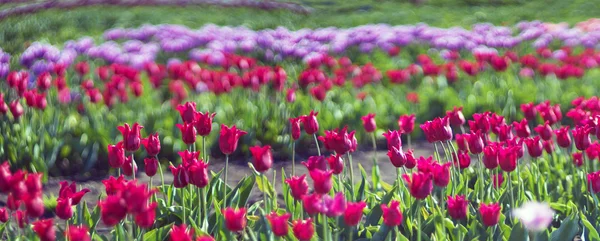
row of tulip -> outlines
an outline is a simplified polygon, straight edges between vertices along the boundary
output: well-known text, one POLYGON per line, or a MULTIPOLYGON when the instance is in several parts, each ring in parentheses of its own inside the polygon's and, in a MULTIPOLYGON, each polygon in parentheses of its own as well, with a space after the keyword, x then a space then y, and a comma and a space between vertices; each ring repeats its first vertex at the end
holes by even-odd
MULTIPOLYGON (((125 174, 103 180, 107 194, 101 196, 97 207, 90 211, 82 198, 89 190, 78 191, 75 184, 62 183, 55 211, 57 217, 68 222, 63 234, 71 240, 89 240, 96 235, 95 229, 100 221, 105 225, 115 227, 111 234, 115 240, 141 239, 150 240, 170 236, 170 240, 190 240, 198 233, 197 240, 265 240, 275 238, 290 240, 353 240, 358 239, 445 240, 526 240, 530 239, 543 240, 571 240, 578 234, 589 240, 600 240, 597 231, 600 219, 596 192, 600 192, 600 174, 596 160, 600 152, 600 144, 591 141, 590 133, 600 134, 598 98, 573 100, 573 113, 582 111, 587 114, 573 127, 559 127, 560 112, 547 102, 520 106, 526 117, 521 122, 506 123, 503 116, 488 112, 476 114, 467 122, 460 108, 455 108, 442 118, 437 118, 419 125, 436 150, 431 157, 417 157, 403 145, 401 137, 415 130, 414 115, 401 116, 398 129, 385 132, 389 160, 397 171, 396 182, 389 184, 381 180, 378 160, 374 152, 371 181, 360 163, 353 163, 352 154, 358 149, 355 133, 347 128, 328 130, 321 137, 317 111, 290 120, 290 137, 297 141, 303 133, 314 138, 317 154, 303 162, 313 183, 312 192, 305 175, 298 175, 294 164, 289 178, 282 169, 281 175, 283 200, 279 200, 276 189, 277 171, 272 169, 272 149, 268 145, 250 147, 252 177, 243 177, 236 186, 227 186, 229 156, 237 151, 239 139, 248 133, 233 126, 220 125, 219 150, 226 156, 224 169, 216 173, 208 171, 209 158, 205 150, 196 152, 198 134, 203 140, 212 130, 214 113, 196 111, 196 104, 190 102, 177 107, 181 117, 179 128, 182 140, 188 145, 188 149, 180 153, 181 161, 168 164, 174 178, 173 183, 164 183, 161 165, 156 158, 161 153, 161 143, 158 132, 142 139, 139 124, 118 126, 123 141, 108 147, 110 166, 125 174), (142 145, 146 149, 145 172, 150 177, 160 174, 162 184, 153 188, 153 182, 140 183, 135 179, 138 169, 133 155, 142 145), (250 204, 249 197, 256 183, 264 199, 250 204), (545 123, 534 128, 536 135, 532 135, 528 120, 533 121, 539 115, 545 123), (354 167, 360 168, 360 175, 354 175, 354 167), (476 156, 478 161, 471 161, 471 156, 476 156), (270 172, 274 179, 266 178, 270 172)), ((35 220, 43 215, 41 174, 12 171, 6 161, 0 168, 0 191, 8 194, 8 209, 0 209, 0 221, 5 222, 8 237, 36 234, 42 240, 56 240, 57 228, 51 219, 35 220)), ((374 138, 377 125, 373 113, 362 118, 364 130, 374 138)))

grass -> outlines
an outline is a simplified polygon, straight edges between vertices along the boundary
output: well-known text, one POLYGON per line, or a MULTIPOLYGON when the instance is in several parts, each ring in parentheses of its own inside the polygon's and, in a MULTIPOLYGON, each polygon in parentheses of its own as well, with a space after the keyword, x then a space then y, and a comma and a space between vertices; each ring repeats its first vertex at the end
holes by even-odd
POLYGON ((0 22, 0 46, 6 51, 13 54, 22 52, 30 42, 43 41, 59 45, 70 39, 76 39, 86 35, 99 39, 104 30, 115 27, 135 27, 145 24, 180 24, 196 28, 208 23, 223 25, 241 25, 255 29, 274 28, 281 26, 293 29, 326 27, 330 26, 349 27, 370 23, 405 24, 413 24, 421 22, 440 27, 460 26, 467 27, 480 22, 490 22, 496 24, 510 25, 523 20, 539 20, 551 22, 567 22, 573 24, 599 15, 596 9, 600 9, 600 0, 536 0, 520 2, 514 1, 502 1, 493 5, 486 1, 466 0, 431 0, 425 5, 415 6, 405 1, 351 1, 332 0, 328 1, 294 1, 314 8, 314 12, 309 15, 296 14, 286 11, 266 11, 254 9, 213 7, 207 6, 171 7, 137 7, 127 8, 106 6, 80 8, 67 11, 61 10, 49 10, 30 15, 12 17, 0 22))

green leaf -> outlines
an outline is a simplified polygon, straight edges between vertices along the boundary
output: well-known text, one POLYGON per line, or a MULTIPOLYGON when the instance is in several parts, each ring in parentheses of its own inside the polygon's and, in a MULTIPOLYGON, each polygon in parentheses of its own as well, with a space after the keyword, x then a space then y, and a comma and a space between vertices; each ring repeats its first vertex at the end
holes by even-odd
POLYGON ((365 196, 366 180, 366 173, 364 169, 360 163, 358 163, 358 166, 361 172, 362 179, 356 195, 356 201, 358 202, 364 200, 365 196))
POLYGON ((82 205, 82 218, 83 218, 82 222, 88 227, 92 227, 94 223, 94 220, 93 220, 86 202, 84 201, 82 205))
POLYGON ((509 237, 508 241, 528 241, 527 233, 523 226, 519 223, 520 224, 515 225, 512 230, 509 237))
POLYGON ((382 224, 379 229, 373 236, 372 241, 384 241, 389 234, 392 229, 386 225, 384 224, 382 224))
MULTIPOLYGON (((241 180, 240 181, 237 186, 233 189, 231 193, 235 194, 239 194, 237 205, 237 207, 244 207, 247 203, 247 201, 250 195, 252 190, 255 183, 255 179, 246 177, 241 180)), ((231 194, 229 196, 228 203, 230 203, 232 199, 231 194)))
POLYGON ((561 225, 558 229, 551 233, 551 241, 558 241, 573 240, 574 237, 578 234, 579 230, 579 226, 576 220, 571 217, 567 217, 562 223, 561 225))
MULTIPOLYGON (((381 205, 375 205, 371 210, 367 217, 365 224, 365 226, 374 226, 378 224, 380 219, 382 215, 382 212, 381 205)), ((394 195, 395 191, 397 190, 398 186, 394 186, 382 199, 380 204, 388 204, 394 195)))
POLYGON ((590 240, 600 240, 600 237, 597 230, 594 227, 587 219, 583 213, 580 214, 581 221, 584 227, 587 229, 586 232, 590 240))
POLYGON ((161 240, 161 241, 166 239, 173 224, 174 223, 171 223, 167 225, 150 231, 145 234, 144 235, 144 241, 152 241, 161 240))

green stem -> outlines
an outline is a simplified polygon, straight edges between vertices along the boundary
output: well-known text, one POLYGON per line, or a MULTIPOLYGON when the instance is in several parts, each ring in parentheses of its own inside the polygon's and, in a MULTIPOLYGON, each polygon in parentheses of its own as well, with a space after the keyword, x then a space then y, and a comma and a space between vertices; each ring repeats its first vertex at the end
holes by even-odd
POLYGON ((205 136, 202 136, 202 143, 203 153, 202 151, 203 160, 207 163, 208 163, 206 149, 205 136))
POLYGON ((348 156, 349 162, 350 178, 351 194, 353 198, 355 194, 354 185, 354 179, 353 162, 352 156, 349 151, 347 154, 348 156))
MULTIPOLYGON (((263 198, 265 210, 267 214, 270 213, 270 206, 268 200, 267 193, 267 189, 265 185, 262 186, 264 187, 263 194, 263 198)), ((263 182, 267 179, 264 174, 265 173, 261 173, 261 178, 263 182)))
POLYGON ((161 180, 161 184, 162 186, 160 187, 164 187, 165 184, 164 180, 163 169, 161 164, 159 160, 158 162, 158 167, 161 180))
POLYGON ((478 162, 479 169, 478 167, 480 182, 480 192, 481 196, 480 198, 480 202, 483 202, 484 194, 484 176, 483 171, 484 173, 484 168, 482 159, 482 155, 481 152, 478 156, 479 164, 478 162))
POLYGON ((313 135, 317 149, 319 157, 320 155, 321 157, 321 153, 319 144, 318 139, 316 133, 313 134, 313 135))
POLYGON ((373 167, 375 171, 375 175, 376 177, 377 183, 374 183, 373 187, 375 190, 376 191, 380 189, 381 189, 380 179, 379 178, 380 174, 380 170, 377 161, 377 149, 375 132, 372 132, 371 138, 372 136, 373 155, 373 167))
POLYGON ((417 217, 417 222, 418 220, 417 227, 417 241, 421 241, 421 228, 423 227, 422 223, 422 219, 420 211, 422 203, 420 202, 422 201, 417 200, 417 209, 415 210, 417 217))
POLYGON ((224 181, 222 194, 223 198, 222 210, 226 208, 226 203, 227 187, 228 173, 228 169, 229 155, 226 155, 226 159, 224 171, 224 181))
POLYGON ((295 141, 292 141, 292 176, 295 176, 295 141))
POLYGON ((201 228, 205 231, 205 224, 207 223, 207 219, 209 214, 208 205, 207 207, 207 202, 206 198, 207 198, 206 188, 201 188, 201 205, 203 212, 202 220, 203 220, 201 228))
POLYGON ((511 172, 508 172, 508 187, 511 200, 511 207, 509 208, 513 209, 516 208, 515 205, 513 190, 512 185, 512 178, 511 172))

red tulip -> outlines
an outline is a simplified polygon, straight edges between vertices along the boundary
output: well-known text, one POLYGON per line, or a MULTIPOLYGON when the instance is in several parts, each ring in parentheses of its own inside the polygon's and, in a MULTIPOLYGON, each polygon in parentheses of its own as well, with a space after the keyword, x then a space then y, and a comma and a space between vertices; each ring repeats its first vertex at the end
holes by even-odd
POLYGON ((401 132, 396 130, 388 130, 387 132, 383 133, 383 135, 387 140, 387 144, 388 150, 393 150, 393 148, 400 149, 401 149, 402 145, 401 138, 401 132))
POLYGON ((471 162, 470 156, 467 151, 458 151, 458 157, 457 155, 453 153, 452 155, 453 161, 460 169, 464 169, 469 167, 471 162))
POLYGON ((271 229, 276 237, 283 237, 287 235, 289 230, 288 223, 288 221, 291 216, 291 214, 287 213, 282 214, 284 215, 278 215, 274 210, 273 212, 266 216, 269 221, 271 225, 271 229))
POLYGON ((54 228, 53 220, 51 219, 43 219, 45 220, 40 220, 33 222, 33 225, 32 230, 34 231, 41 241, 52 241, 56 240, 56 234, 54 228))
POLYGON ((195 241, 215 241, 215 239, 210 236, 199 236, 201 237, 197 237, 195 241))
POLYGON ((381 208, 383 213, 382 215, 383 217, 383 222, 386 226, 391 227, 400 226, 403 220, 403 215, 400 209, 400 204, 397 200, 392 200, 389 205, 383 204, 381 204, 381 208))
POLYGON ((340 130, 337 128, 331 131, 325 131, 325 136, 319 136, 318 140, 321 140, 324 144, 325 148, 329 150, 334 151, 338 154, 344 155, 348 152, 352 152, 355 150, 355 146, 353 142, 355 131, 347 132, 347 126, 346 126, 340 130))
POLYGON ((414 113, 410 115, 404 115, 399 117, 398 122, 399 128, 402 132, 403 133, 409 134, 413 132, 416 118, 414 113))
POLYGON ((479 68, 480 68, 477 62, 472 62, 464 61, 464 60, 459 62, 459 67, 467 74, 471 76, 475 76, 479 72, 479 68))
POLYGON ((4 193, 9 191, 11 186, 10 187, 10 182, 12 174, 10 170, 10 165, 8 161, 6 161, 1 164, 0 165, 0 191, 4 193))
POLYGON ((112 176, 108 177, 110 178, 102 181, 104 185, 106 190, 106 194, 109 195, 114 195, 124 190, 124 183, 125 185, 124 176, 122 175, 117 178, 115 178, 112 176))
POLYGON ((335 217, 343 215, 346 209, 347 205, 346 200, 344 194, 340 192, 336 194, 334 198, 329 197, 331 196, 325 195, 323 198, 323 203, 324 213, 329 217, 335 217))
POLYGON ((22 229, 25 228, 25 227, 28 222, 25 211, 21 210, 16 210, 16 211, 12 213, 12 215, 15 219, 17 221, 18 227, 22 229))
POLYGON ((513 138, 512 127, 511 125, 502 124, 497 127, 498 131, 497 136, 498 136, 498 140, 503 142, 513 138))
POLYGON ((481 203, 479 209, 480 214, 482 219, 482 223, 486 226, 493 226, 497 224, 499 220, 501 207, 500 205, 496 203, 492 203, 488 204, 481 203))
POLYGON ((76 71, 79 75, 81 77, 85 75, 89 72, 89 66, 87 62, 83 61, 81 62, 80 62, 75 65, 75 69, 76 71))
POLYGON ((145 172, 147 176, 152 177, 157 173, 158 167, 158 160, 154 157, 149 157, 144 159, 145 168, 145 172))
POLYGON ((571 138, 569 134, 569 127, 561 127, 561 128, 554 131, 556 135, 557 144, 561 147, 566 148, 570 147, 571 145, 571 138))
POLYGON ((44 213, 44 205, 41 196, 34 196, 26 195, 25 199, 24 197, 26 212, 27 210, 27 215, 32 218, 36 218, 41 217, 44 213))
POLYGON ((535 107, 533 103, 525 103, 527 104, 522 104, 520 107, 522 112, 523 112, 526 119, 529 120, 534 120, 536 117, 537 112, 535 107))
POLYGON ((469 201, 465 198, 466 197, 461 195, 457 195, 453 197, 452 196, 448 196, 447 204, 448 206, 448 212, 449 216, 456 220, 466 219, 468 212, 468 207, 469 201))
POLYGON ((493 55, 490 60, 490 63, 491 65, 496 71, 501 72, 505 71, 508 67, 508 60, 506 57, 496 56, 498 55, 493 55))
POLYGON ((330 169, 333 171, 333 174, 337 175, 341 173, 342 173, 344 166, 344 162, 341 155, 339 154, 335 154, 337 155, 332 155, 326 159, 329 164, 330 169))
POLYGON ((55 211, 57 216, 62 219, 66 220, 70 219, 73 215, 72 204, 72 199, 67 197, 68 198, 61 198, 59 197, 57 201, 56 209, 55 211))
POLYGON ((258 172, 262 173, 268 171, 271 167, 273 162, 272 158, 271 149, 272 148, 268 145, 262 147, 258 146, 250 147, 249 149, 253 157, 253 163, 254 167, 258 172))
POLYGON ((363 211, 367 204, 363 201, 353 203, 355 202, 348 202, 347 205, 346 209, 344 213, 344 221, 346 225, 351 227, 355 226, 359 224, 361 220, 363 215, 363 211))
POLYGON ((600 192, 600 171, 596 171, 598 172, 594 172, 587 174, 587 178, 589 187, 591 192, 593 193, 597 193, 600 192))
POLYGON ((469 150, 472 154, 479 154, 483 152, 484 145, 483 140, 482 134, 480 130, 476 131, 478 132, 471 132, 471 134, 463 134, 463 136, 467 139, 469 150))
POLYGON ((406 158, 406 162, 404 166, 409 169, 410 169, 414 168, 417 164, 417 161, 415 157, 414 158, 413 150, 409 148, 405 154, 406 158))
POLYGON ((127 158, 126 156, 125 162, 122 167, 123 171, 123 173, 127 176, 134 176, 137 172, 137 165, 135 161, 133 160, 132 156, 128 156, 127 158))
POLYGON ((548 140, 552 139, 552 133, 553 131, 547 120, 544 125, 539 125, 536 127, 534 129, 543 140, 548 140))
POLYGON ((196 141, 196 130, 193 124, 183 123, 185 124, 176 124, 176 128, 177 126, 180 130, 182 134, 182 140, 183 140, 185 144, 190 145, 194 144, 196 141))
POLYGON ((15 120, 19 119, 23 114, 24 111, 22 106, 18 100, 14 100, 10 102, 8 106, 9 106, 9 110, 10 110, 15 120))
POLYGON ((510 147, 504 148, 500 147, 498 151, 498 162, 501 169, 506 172, 511 172, 515 170, 517 166, 518 162, 518 157, 516 149, 516 147, 510 147))
POLYGON ((291 135, 294 140, 298 140, 300 138, 301 132, 300 126, 301 118, 302 117, 297 117, 299 118, 291 118, 289 119, 291 126, 291 135))
POLYGON ((486 168, 492 170, 496 168, 499 164, 498 155, 498 148, 494 146, 490 145, 485 147, 483 153, 484 153, 483 158, 483 163, 486 168))
POLYGON ((578 126, 573 129, 572 132, 574 139, 575 145, 578 150, 583 151, 587 149, 590 145, 591 141, 589 135, 590 133, 593 129, 593 127, 587 126, 578 126))
POLYGON ((4 207, 2 208, 0 208, 0 222, 5 223, 9 220, 9 214, 8 210, 4 207))
POLYGON ((420 126, 424 133, 428 142, 432 143, 434 142, 451 140, 453 135, 452 134, 452 130, 450 127, 449 120, 448 116, 441 118, 436 118, 432 121, 427 121, 420 126))
POLYGON ((294 235, 299 241, 307 241, 311 240, 314 235, 314 225, 311 218, 309 218, 305 220, 294 220, 292 223, 292 227, 294 235))
POLYGON ((535 158, 540 156, 542 155, 543 147, 542 143, 539 136, 536 136, 536 137, 524 139, 526 145, 530 156, 535 158))
POLYGON ((393 165, 398 168, 399 168, 405 165, 407 161, 407 158, 405 154, 403 153, 402 148, 392 147, 392 150, 389 150, 387 154, 392 164, 393 165))
POLYGON ((182 164, 176 167, 174 166, 169 166, 170 169, 174 177, 173 183, 174 187, 178 188, 182 188, 187 186, 189 182, 189 177, 187 172, 182 164))
POLYGON ((200 154, 200 152, 191 152, 188 150, 186 150, 182 152, 178 152, 182 160, 182 165, 186 168, 187 168, 191 165, 197 162, 200 154))
POLYGON ((443 164, 435 163, 433 166, 432 172, 433 176, 433 181, 436 186, 441 187, 446 187, 448 184, 450 180, 450 174, 451 176, 450 170, 450 166, 453 164, 449 162, 443 164))
POLYGON ((304 126, 305 131, 308 135, 312 135, 319 131, 319 125, 316 117, 318 114, 318 112, 311 111, 309 115, 305 115, 300 117, 304 126))
POLYGON ((419 172, 426 173, 432 173, 434 168, 434 165, 439 163, 435 160, 434 161, 432 156, 430 156, 427 158, 420 156, 417 162, 417 169, 419 172))
POLYGON ((463 107, 454 107, 452 111, 447 111, 445 115, 449 117, 450 124, 454 126, 461 126, 466 123, 465 118, 462 112, 463 107))
POLYGON ((205 187, 209 182, 208 168, 208 164, 201 160, 196 162, 195 162, 189 166, 188 167, 189 183, 198 187, 201 188, 205 187))
POLYGON ((65 233, 66 238, 70 241, 91 241, 87 227, 83 225, 79 225, 75 226, 76 225, 70 225, 68 229, 65 233))
POLYGON ((184 123, 190 124, 194 123, 194 121, 196 117, 196 103, 192 102, 187 102, 183 105, 178 105, 176 108, 177 112, 178 110, 184 123))
POLYGON ((234 125, 230 128, 225 125, 221 125, 221 128, 219 140, 219 146, 223 154, 228 155, 232 154, 237 148, 238 142, 240 138, 241 137, 248 133, 247 132, 240 130, 234 125))
POLYGON ((208 136, 210 133, 212 129, 212 123, 216 113, 210 113, 208 112, 204 113, 200 112, 196 112, 195 114, 195 118, 194 125, 198 135, 203 136, 208 136))
POLYGON ((333 171, 329 170, 330 171, 323 171, 318 169, 314 169, 309 172, 312 179, 313 179, 314 185, 313 187, 315 192, 320 194, 324 194, 328 193, 331 189, 333 184, 332 181, 331 176, 332 178, 333 171))
POLYGON ((554 142, 550 139, 551 140, 544 141, 542 142, 543 148, 548 154, 552 154, 554 151, 554 142))
POLYGON ((125 151, 122 146, 122 142, 120 142, 116 145, 108 145, 107 150, 108 148, 108 159, 109 165, 113 168, 118 168, 122 167, 122 166, 125 161, 125 151))
POLYGON ((286 91, 286 101, 290 103, 291 103, 295 102, 296 98, 296 96, 295 89, 291 88, 286 91))
POLYGON ((155 221, 155 210, 157 206, 157 202, 154 202, 150 204, 146 210, 135 215, 135 223, 140 227, 146 229, 150 229, 153 225, 155 221))
POLYGON ((161 148, 160 141, 158 133, 156 133, 148 136, 148 138, 141 139, 141 144, 145 146, 146 151, 149 156, 155 156, 159 154, 161 148))
POLYGON ((318 170, 326 171, 327 169, 327 162, 325 157, 321 156, 310 156, 306 162, 301 162, 302 164, 306 166, 309 171, 311 171, 315 169, 320 169, 318 170))
POLYGON ((304 175, 300 176, 293 176, 288 179, 284 180, 289 186, 291 191, 292 197, 296 200, 301 200, 303 196, 307 194, 308 193, 308 189, 309 187, 307 181, 305 180, 306 176, 307 175, 304 175))
POLYGON ((498 173, 500 174, 495 174, 491 176, 493 187, 497 189, 501 187, 504 181, 504 177, 502 173, 498 173))
POLYGON ((125 150, 130 151, 137 151, 139 148, 141 143, 140 134, 140 130, 144 127, 135 122, 131 128, 130 127, 126 122, 123 126, 118 126, 117 129, 122 133, 123 137, 123 145, 125 150))
POLYGON ((108 226, 114 226, 124 219, 127 213, 127 205, 126 201, 119 196, 111 195, 113 196, 109 196, 104 200, 98 201, 98 206, 100 207, 101 213, 101 218, 104 224, 108 226))
POLYGON ((583 153, 579 152, 576 152, 572 154, 573 160, 574 165, 577 167, 581 167, 583 164, 583 153))
POLYGON ((455 138, 457 145, 459 151, 468 151, 468 133, 467 135, 463 134, 457 134, 456 133, 455 138))
POLYGON ((237 232, 241 231, 245 228, 246 224, 246 208, 234 209, 230 207, 229 207, 223 210, 222 210, 225 221, 225 225, 228 230, 232 232, 237 232))
POLYGON ((26 194, 27 196, 28 192, 27 187, 26 187, 24 179, 25 179, 25 174, 26 173, 21 170, 17 170, 11 177, 10 182, 9 180, 9 185, 11 188, 11 192, 14 196, 15 198, 19 199, 23 199, 26 194))
POLYGON ((145 212, 150 208, 149 203, 150 198, 152 194, 156 192, 156 190, 149 190, 146 184, 139 184, 135 181, 129 181, 125 186, 126 191, 122 192, 119 196, 123 199, 127 205, 127 212, 131 214, 137 214, 145 212))
POLYGON ((324 209, 322 201, 322 195, 316 192, 310 195, 304 195, 302 198, 302 202, 304 210, 307 214, 311 216, 324 212, 324 209))
POLYGON ((363 122, 363 126, 366 132, 369 133, 374 132, 376 129, 376 123, 374 118, 376 114, 370 113, 368 115, 361 117, 361 118, 363 122))
POLYGON ((25 184, 29 193, 30 194, 36 196, 41 196, 42 190, 42 186, 41 179, 43 174, 41 173, 30 173, 29 175, 28 173, 26 180, 25 179, 25 184))
POLYGON ((192 241, 192 237, 194 233, 194 229, 190 228, 189 230, 184 223, 179 225, 173 225, 170 232, 170 240, 173 241, 192 241))
POLYGON ((410 176, 406 174, 403 175, 403 178, 406 182, 411 195, 417 199, 425 199, 429 195, 430 195, 433 189, 432 179, 432 175, 429 173, 416 172, 418 173, 414 173, 410 176))

